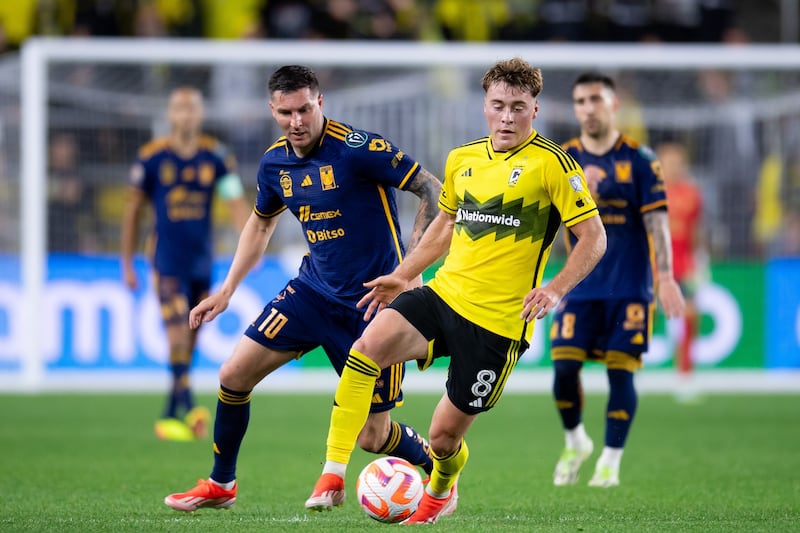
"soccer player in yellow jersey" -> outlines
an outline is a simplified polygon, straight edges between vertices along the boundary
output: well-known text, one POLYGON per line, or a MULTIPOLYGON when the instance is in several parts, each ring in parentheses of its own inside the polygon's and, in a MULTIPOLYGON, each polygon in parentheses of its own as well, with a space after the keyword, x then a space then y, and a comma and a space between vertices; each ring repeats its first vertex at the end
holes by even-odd
POLYGON ((430 427, 430 443, 435 465, 419 507, 406 523, 431 523, 454 510, 456 499, 455 483, 467 460, 469 451, 463 438, 477 415, 495 406, 512 369, 530 343, 534 318, 543 318, 566 293, 590 272, 605 252, 606 234, 579 165, 558 146, 532 128, 539 109, 537 97, 542 88, 541 71, 519 58, 497 62, 482 78, 489 136, 453 149, 448 156, 439 204, 440 211, 417 246, 393 272, 365 284, 371 290, 358 304, 366 307, 365 318, 377 315, 351 349, 335 395, 327 446, 326 464, 306 507, 315 510, 327 509, 343 499, 342 481, 360 429, 366 421, 375 380, 384 367, 414 358, 423 370, 438 356, 451 357, 446 390, 433 414, 430 427), (562 221, 579 238, 562 268, 545 287, 540 282, 556 231, 562 221), (428 285, 411 289, 414 279, 446 252, 445 262, 428 285))

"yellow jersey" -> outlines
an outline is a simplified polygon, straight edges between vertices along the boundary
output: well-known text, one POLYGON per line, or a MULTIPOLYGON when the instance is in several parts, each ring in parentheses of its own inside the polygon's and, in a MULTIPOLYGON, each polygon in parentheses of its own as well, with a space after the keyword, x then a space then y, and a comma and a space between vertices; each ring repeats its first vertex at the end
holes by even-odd
POLYGON ((452 149, 446 161, 444 181, 438 208, 455 216, 455 225, 448 255, 429 285, 453 310, 472 322, 503 337, 530 342, 533 330, 520 318, 524 296, 540 283, 552 244, 562 220, 568 228, 597 214, 597 208, 587 188, 582 169, 560 146, 534 130, 529 138, 515 149, 504 152, 494 152, 489 136, 452 149))

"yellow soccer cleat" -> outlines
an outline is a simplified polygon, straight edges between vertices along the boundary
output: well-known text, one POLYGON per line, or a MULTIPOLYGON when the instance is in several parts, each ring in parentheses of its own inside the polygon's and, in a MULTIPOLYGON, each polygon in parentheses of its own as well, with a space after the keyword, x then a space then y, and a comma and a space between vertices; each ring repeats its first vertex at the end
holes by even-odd
POLYGON ((158 438, 163 440, 178 441, 182 442, 195 440, 195 435, 189 427, 183 421, 173 418, 166 418, 155 421, 155 432, 158 438))

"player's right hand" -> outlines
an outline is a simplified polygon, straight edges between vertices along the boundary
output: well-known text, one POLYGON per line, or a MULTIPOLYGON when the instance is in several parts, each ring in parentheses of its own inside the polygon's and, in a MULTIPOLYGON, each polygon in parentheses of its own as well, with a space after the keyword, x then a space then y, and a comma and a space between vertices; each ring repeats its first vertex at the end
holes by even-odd
POLYGON ((134 269, 128 268, 123 268, 123 276, 125 285, 130 289, 134 291, 138 289, 138 278, 134 269))
POLYGON ((229 302, 229 298, 221 292, 217 292, 204 299, 191 310, 189 316, 189 324, 191 329, 197 329, 204 323, 211 321, 228 307, 229 302))

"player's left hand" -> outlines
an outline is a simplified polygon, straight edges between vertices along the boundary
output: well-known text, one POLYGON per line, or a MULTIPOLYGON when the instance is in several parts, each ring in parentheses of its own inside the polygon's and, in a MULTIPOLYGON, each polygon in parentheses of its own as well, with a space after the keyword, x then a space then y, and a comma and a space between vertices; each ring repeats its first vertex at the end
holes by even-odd
POLYGON ((365 296, 361 298, 357 304, 358 308, 367 306, 364 316, 364 321, 369 321, 373 315, 381 311, 398 295, 402 292, 410 288, 421 285, 421 278, 419 275, 410 281, 396 274, 392 273, 387 275, 381 276, 363 284, 367 288, 371 289, 365 296))
POLYGON ((664 279, 659 277, 658 284, 658 297, 665 315, 670 318, 681 316, 685 313, 686 304, 679 285, 673 278, 664 279))
POLYGON ((551 309, 555 308, 560 298, 554 291, 545 286, 532 289, 525 297, 523 301, 523 311, 519 317, 530 323, 534 318, 539 319, 544 318, 551 309))

